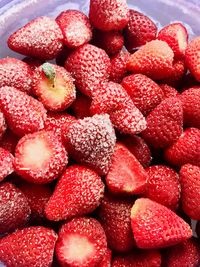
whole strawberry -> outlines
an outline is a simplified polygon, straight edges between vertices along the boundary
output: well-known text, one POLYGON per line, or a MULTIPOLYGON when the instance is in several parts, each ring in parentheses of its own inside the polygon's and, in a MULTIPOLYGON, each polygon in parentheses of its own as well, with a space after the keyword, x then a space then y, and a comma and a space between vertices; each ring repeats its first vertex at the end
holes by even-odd
POLYGON ((159 84, 159 85, 162 90, 164 94, 164 98, 174 97, 178 97, 179 95, 178 91, 173 87, 168 85, 169 84, 161 83, 163 84, 159 84))
POLYGON ((112 251, 108 248, 106 252, 103 257, 103 258, 99 264, 99 267, 110 267, 111 265, 112 255, 112 251))

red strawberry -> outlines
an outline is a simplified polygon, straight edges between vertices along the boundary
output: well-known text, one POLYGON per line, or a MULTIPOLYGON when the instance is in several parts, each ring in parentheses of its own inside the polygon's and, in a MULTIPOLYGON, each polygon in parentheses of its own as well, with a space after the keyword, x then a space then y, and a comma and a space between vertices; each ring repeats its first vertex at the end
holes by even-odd
POLYGON ((1 147, 0 148, 0 181, 1 181, 10 174, 14 171, 13 165, 14 159, 13 155, 8 151, 1 147))
POLYGON ((111 166, 108 173, 106 177, 106 183, 109 190, 113 193, 120 193, 133 195, 136 194, 140 194, 144 192, 146 185, 146 183, 148 176, 146 172, 142 166, 139 162, 135 157, 126 147, 119 143, 117 143, 115 147, 115 150, 113 155, 112 160, 111 166))
POLYGON ((135 245, 135 243, 132 232, 130 215, 132 206, 135 201, 129 198, 122 198, 111 196, 113 195, 106 194, 98 210, 98 217, 101 224, 104 229, 107 239, 108 245, 111 249, 116 251, 123 252, 130 251, 135 245))
POLYGON ((151 200, 147 198, 141 198, 136 200, 132 208, 131 213, 131 218, 132 228, 134 236, 136 243, 139 248, 161 248, 171 246, 179 243, 191 237, 192 235, 192 231, 187 223, 181 218, 172 211, 166 207, 151 200))
POLYGON ((174 144, 173 144, 168 148, 166 150, 164 154, 166 161, 173 165, 180 167, 185 164, 188 163, 195 165, 200 166, 200 149, 199 145, 200 141, 200 130, 195 128, 189 128, 184 131, 184 132, 174 144))
POLYGON ((5 183, 1 183, 0 188, 0 233, 2 234, 4 233, 13 231, 18 228, 23 226, 28 222, 31 211, 27 200, 24 194, 17 188, 12 184, 7 182, 5 183))
POLYGON ((157 26, 155 24, 150 18, 139 12, 131 9, 129 12, 130 14, 130 18, 128 24, 124 30, 125 41, 125 45, 128 50, 131 51, 135 48, 140 47, 138 46, 144 45, 148 42, 153 40, 156 39, 157 30, 157 26))
POLYGON ((3 137, 7 128, 7 126, 4 115, 0 110, 0 142, 3 137))
POLYGON ((77 119, 82 119, 86 117, 90 117, 91 116, 90 111, 91 99, 88 97, 84 95, 80 94, 78 94, 75 101, 73 103, 71 107, 77 119))
POLYGON ((30 182, 43 184, 48 183, 52 181, 58 177, 62 173, 66 166, 68 161, 67 153, 64 147, 61 142, 58 138, 56 134, 51 131, 43 131, 45 130, 26 135, 20 139, 18 143, 16 148, 15 155, 14 167, 16 172, 24 179, 30 182))
POLYGON ((125 89, 130 96, 133 102, 138 109, 145 115, 146 115, 152 111, 162 100, 164 98, 164 94, 161 88, 152 80, 146 76, 142 74, 134 74, 124 78, 121 84, 125 89))
POLYGON ((140 48, 140 49, 130 56, 127 66, 128 71, 130 71, 136 73, 140 73, 148 76, 153 79, 158 80, 163 79, 168 76, 173 67, 174 54, 172 50, 167 43, 159 40, 154 40, 150 42, 149 42, 140 48))
POLYGON ((41 66, 44 62, 45 61, 35 58, 29 57, 25 57, 23 60, 23 62, 27 63, 32 71, 33 71, 37 68, 41 66))
POLYGON ((46 217, 50 220, 56 221, 70 219, 70 218, 85 215, 90 213, 94 211, 99 205, 104 193, 104 185, 100 177, 93 171, 88 168, 78 165, 74 165, 67 168, 64 174, 59 180, 54 192, 47 204, 45 209, 46 217))
POLYGON ((177 97, 172 97, 164 100, 146 117, 147 123, 147 129, 143 131, 142 136, 148 144, 156 148, 163 148, 168 146, 174 143, 178 139, 181 134, 183 130, 183 111, 181 102, 177 97))
POLYGON ((32 267, 32 266, 36 267, 51 266, 53 259, 54 248, 57 237, 56 233, 52 230, 41 226, 37 226, 35 227, 31 227, 16 231, 16 232, 9 235, 5 237, 0 240, 0 261, 8 267, 32 267))
POLYGON ((101 49, 89 44, 85 44, 71 53, 67 60, 65 64, 65 68, 71 73, 75 80, 76 85, 81 92, 89 96, 93 95, 96 87, 100 82, 105 80, 109 78, 110 68, 110 60, 108 56, 105 51, 101 49))
POLYGON ((32 85, 32 74, 31 69, 28 65, 28 64, 18 59, 8 57, 6 58, 0 59, 0 87, 7 86, 15 87, 17 89, 29 94, 31 93, 32 85))
POLYGON ((52 19, 48 17, 39 17, 31 21, 21 28, 16 31, 15 33, 11 34, 7 41, 9 48, 19 53, 24 55, 38 58, 43 60, 47 60, 55 58, 59 53, 62 49, 63 45, 63 36, 61 30, 56 22, 52 19))
POLYGON ((106 252, 103 257, 103 258, 99 264, 98 266, 101 267, 111 267, 111 265, 112 251, 109 249, 108 248, 106 252))
POLYGON ((172 49, 176 58, 181 58, 185 56, 185 51, 187 47, 188 41, 188 35, 187 30, 182 23, 174 23, 170 24, 161 29, 158 34, 158 39, 166 42, 172 49))
POLYGON ((69 107, 75 99, 76 95, 76 90, 71 75, 62 67, 52 64, 48 63, 44 63, 41 67, 37 68, 36 69, 33 75, 33 91, 39 98, 39 99, 48 110, 55 111, 62 111, 69 107))
POLYGON ((172 169, 166 166, 162 165, 154 165, 146 169, 148 176, 146 189, 145 196, 150 199, 155 201, 173 210, 175 210, 178 208, 180 196, 180 186, 179 177, 177 173, 172 169))
POLYGON ((159 84, 159 85, 162 90, 164 94, 164 98, 174 97, 178 97, 179 95, 178 91, 173 87, 172 87, 167 84, 159 84))
POLYGON ((90 7, 89 16, 90 20, 94 27, 103 31, 120 30, 124 28, 127 24, 129 19, 129 13, 128 6, 126 2, 126 0, 91 0, 90 3, 90 7))
POLYGON ((0 88, 0 108, 4 115, 7 123, 9 127, 16 135, 20 136, 37 131, 44 128, 44 122, 46 118, 46 111, 43 105, 37 100, 30 96, 25 93, 18 90, 13 87, 9 87, 5 86, 0 88))
POLYGON ((92 218, 80 217, 81 218, 76 218, 69 222, 65 223, 62 227, 59 232, 58 239, 56 246, 56 255, 62 267, 63 266, 71 266, 92 267, 99 266, 98 263, 100 263, 107 250, 106 237, 102 227, 98 221, 92 218))
POLYGON ((85 14, 77 10, 67 10, 60 13, 56 20, 62 31, 64 38, 64 42, 66 46, 72 48, 76 48, 90 41, 92 37, 92 29, 89 20, 85 14))
POLYGON ((63 134, 64 140, 69 152, 76 161, 85 164, 93 169, 101 175, 105 175, 108 171, 111 163, 111 159, 114 149, 116 138, 114 130, 108 115, 104 114, 105 115, 96 115, 92 117, 88 117, 71 124, 68 128, 63 134))
POLYGON ((5 133, 2 139, 1 141, 0 139, 0 147, 1 147, 13 154, 14 154, 16 145, 17 145, 19 138, 17 136, 13 134, 13 132, 8 129, 5 133))

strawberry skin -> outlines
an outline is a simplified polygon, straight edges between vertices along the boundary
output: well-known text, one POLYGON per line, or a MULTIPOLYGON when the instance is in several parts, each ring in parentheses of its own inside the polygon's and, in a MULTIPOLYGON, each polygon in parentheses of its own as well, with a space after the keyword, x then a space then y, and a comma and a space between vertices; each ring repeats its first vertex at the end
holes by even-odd
POLYGON ((178 97, 179 95, 178 91, 173 87, 168 85, 169 84, 162 83, 164 84, 159 84, 159 85, 162 90, 164 94, 164 98, 174 97, 178 97))
POLYGON ((61 30, 56 22, 52 19, 44 16, 45 17, 39 17, 31 21, 21 28, 14 33, 10 35, 7 42, 10 49, 14 51, 27 56, 34 57, 44 60, 48 60, 53 59, 57 56, 62 49, 63 45, 63 36, 61 30))
POLYGON ((13 87, 9 87, 5 86, 0 88, 0 108, 4 115, 7 123, 9 127, 16 135, 20 136, 40 130, 44 128, 44 122, 46 119, 46 110, 42 104, 37 100, 30 96, 25 93, 18 90, 13 87))
POLYGON ((0 142, 3 137, 7 128, 7 126, 4 115, 0 110, 0 142))
POLYGON ((99 264, 98 266, 101 267, 109 267, 111 266, 112 252, 109 248, 108 248, 106 252, 103 257, 103 258, 99 264))
POLYGON ((90 117, 91 115, 90 111, 91 99, 88 97, 84 95, 80 94, 79 93, 76 97, 76 98, 71 107, 76 118, 81 119, 85 118, 86 117, 90 117))
POLYGON ((14 159, 13 155, 8 151, 1 147, 0 148, 0 181, 1 181, 10 174, 14 171, 13 165, 14 159))
POLYGON ((51 266, 53 259, 54 248, 57 237, 56 233, 53 230, 40 226, 25 228, 23 230, 19 230, 5 237, 0 240, 0 261, 8 267, 38 267, 51 266))
POLYGON ((45 209, 46 217, 50 220, 56 221, 69 219, 76 216, 80 216, 88 214, 92 212, 99 206, 100 202, 103 197, 104 193, 104 185, 100 177, 93 171, 83 166, 77 165, 73 165, 66 169, 66 170, 59 180, 54 192, 47 204, 45 209))

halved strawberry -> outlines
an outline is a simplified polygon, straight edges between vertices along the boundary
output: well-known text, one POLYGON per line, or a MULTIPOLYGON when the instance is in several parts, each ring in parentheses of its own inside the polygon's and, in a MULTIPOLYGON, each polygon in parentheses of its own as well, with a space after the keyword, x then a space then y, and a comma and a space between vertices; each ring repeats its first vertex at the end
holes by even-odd
POLYGON ((159 84, 159 85, 162 90, 164 94, 164 98, 174 97, 178 97, 179 96, 179 92, 173 87, 168 85, 169 84, 161 83, 163 84, 159 84))
POLYGON ((14 162, 14 158, 12 154, 8 151, 1 147, 0 148, 0 181, 1 181, 10 174, 14 171, 13 162, 14 162))
POLYGON ((86 117, 90 117, 91 115, 90 111, 91 99, 88 97, 84 95, 80 94, 79 93, 76 97, 76 98, 71 107, 77 119, 82 119, 86 117))
POLYGON ((84 217, 79 217, 81 218, 76 218, 71 221, 64 224, 61 228, 59 232, 58 239, 56 246, 56 255, 62 267, 63 266, 72 266, 93 267, 98 266, 98 263, 100 263, 107 250, 107 246, 106 237, 103 229, 98 221, 92 218, 84 217))
POLYGON ((132 195, 136 194, 140 194, 144 192, 145 190, 147 180, 148 176, 146 172, 142 166, 132 153, 123 145, 119 143, 117 143, 115 147, 115 150, 112 159, 111 165, 108 173, 106 177, 106 183, 109 190, 113 193, 119 193, 132 195))
POLYGON ((3 134, 3 138, 0 141, 0 147, 1 147, 8 151, 14 155, 16 145, 17 145, 19 138, 14 134, 13 133, 11 130, 7 129, 4 135, 3 134))
POLYGON ((109 248, 108 248, 105 254, 104 255, 102 260, 100 261, 98 266, 101 267, 109 267, 111 266, 112 252, 109 248))
POLYGON ((147 249, 154 248, 161 248, 171 246, 179 243, 184 241, 192 236, 192 231, 187 223, 181 218, 172 211, 166 207, 151 200, 147 198, 141 198, 136 200, 132 208, 131 213, 131 218, 132 228, 135 240, 138 247, 147 249))
POLYGON ((67 152, 55 133, 51 131, 47 131, 43 130, 32 134, 25 135, 18 143, 16 148, 15 155, 14 167, 16 172, 24 179, 30 182, 37 183, 49 183, 58 177, 63 171, 68 163, 68 159, 67 152))

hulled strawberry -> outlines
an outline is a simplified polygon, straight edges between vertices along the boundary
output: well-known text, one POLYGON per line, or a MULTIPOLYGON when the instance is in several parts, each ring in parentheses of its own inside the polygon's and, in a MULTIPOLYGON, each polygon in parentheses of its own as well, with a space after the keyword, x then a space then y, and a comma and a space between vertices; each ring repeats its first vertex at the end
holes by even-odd
POLYGON ((0 147, 1 147, 8 151, 14 155, 16 145, 17 145, 19 139, 15 134, 14 135, 12 131, 8 129, 3 136, 3 137, 0 141, 0 147))
POLYGON ((13 165, 14 159, 13 155, 7 150, 3 149, 5 148, 0 147, 0 181, 1 181, 10 174, 14 171, 13 165))
POLYGON ((164 94, 164 98, 174 97, 178 97, 179 95, 178 91, 173 87, 168 85, 169 84, 159 84, 159 85, 162 90, 164 94))
POLYGON ((106 252, 103 257, 103 258, 99 264, 99 267, 110 267, 111 266, 112 252, 109 248, 108 248, 106 252))
POLYGON ((73 103, 71 107, 77 119, 82 119, 86 117, 90 117, 91 116, 90 111, 91 99, 88 97, 84 95, 80 94, 79 93, 76 97, 76 99, 73 103))

